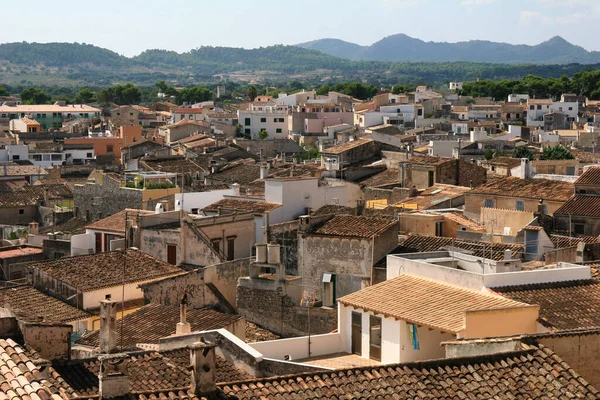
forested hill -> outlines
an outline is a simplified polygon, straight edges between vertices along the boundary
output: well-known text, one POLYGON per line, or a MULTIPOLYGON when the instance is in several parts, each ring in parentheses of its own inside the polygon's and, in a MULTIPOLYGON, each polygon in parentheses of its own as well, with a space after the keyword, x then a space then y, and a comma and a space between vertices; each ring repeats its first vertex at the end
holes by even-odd
POLYGON ((353 60, 416 62, 453 62, 457 61, 520 64, 525 63, 548 64, 561 64, 578 63, 585 64, 600 63, 600 52, 590 52, 579 46, 573 45, 558 35, 537 45, 517 45, 480 40, 466 41, 454 43, 440 42, 428 42, 402 34, 397 34, 385 38, 369 46, 362 46, 337 39, 322 39, 300 44, 299 47, 320 51, 332 55, 353 60))
POLYGON ((430 84, 434 85, 452 81, 470 81, 478 79, 515 79, 531 74, 546 77, 570 76, 579 71, 600 68, 600 65, 582 65, 578 64, 560 65, 519 65, 457 62, 447 63, 403 63, 387 61, 352 61, 313 50, 280 45, 248 50, 237 48, 215 47, 202 47, 183 53, 161 50, 148 50, 135 57, 126 57, 109 50, 87 44, 65 43, 23 43, 0 44, 0 83, 28 85, 108 85, 120 82, 131 82, 142 85, 148 84, 153 85, 157 80, 166 79, 175 84, 183 85, 229 79, 284 81, 294 79, 318 82, 329 82, 359 80, 379 85, 401 83, 430 84))

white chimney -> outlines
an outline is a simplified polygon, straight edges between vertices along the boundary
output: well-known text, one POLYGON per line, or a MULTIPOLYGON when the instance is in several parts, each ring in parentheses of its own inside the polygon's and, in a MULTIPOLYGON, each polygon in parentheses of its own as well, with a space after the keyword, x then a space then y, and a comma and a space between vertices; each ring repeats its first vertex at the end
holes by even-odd
POLYGON ((236 196, 240 196, 240 184, 236 183, 235 182, 232 186, 232 187, 234 190, 234 195, 236 196))
POLYGON ((201 341, 190 346, 191 378, 191 389, 198 398, 203 397, 212 398, 217 389, 216 382, 215 345, 201 341))
POLYGON ((116 319, 117 303, 110 300, 110 296, 107 296, 106 300, 100 301, 100 328, 99 332, 100 352, 102 354, 115 353, 117 348, 117 339, 116 335, 117 331, 116 326, 116 319))
POLYGON ((155 214, 159 214, 164 212, 164 207, 162 203, 157 203, 155 207, 155 214))
POLYGON ((268 177, 270 168, 268 163, 261 163, 260 170, 260 179, 264 179, 268 177))
POLYGON ((513 259, 512 255, 512 251, 509 249, 505 249, 504 252, 504 260, 507 261, 511 260, 513 259))
POLYGON ((275 243, 272 243, 267 245, 268 257, 268 264, 280 264, 280 245, 275 243))
POLYGON ((530 160, 526 158, 521 158, 520 175, 520 179, 528 179, 532 177, 532 168, 530 160))

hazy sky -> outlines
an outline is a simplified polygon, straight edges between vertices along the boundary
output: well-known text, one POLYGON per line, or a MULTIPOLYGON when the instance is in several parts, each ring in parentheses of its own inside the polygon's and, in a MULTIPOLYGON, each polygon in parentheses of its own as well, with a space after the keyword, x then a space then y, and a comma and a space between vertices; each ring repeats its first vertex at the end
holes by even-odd
POLYGON ((480 39, 513 43, 536 44, 557 35, 589 50, 600 50, 595 28, 600 22, 600 0, 303 0, 299 1, 269 0, 106 0, 99 2, 83 3, 78 0, 42 0, 6 1, 2 5, 2 25, 0 42, 34 41, 39 42, 73 42, 88 43, 107 48, 128 56, 135 55, 146 49, 159 48, 181 52, 205 45, 251 48, 276 44, 294 44, 321 38, 331 37, 366 45, 392 34, 402 33, 428 41, 456 41, 480 39))

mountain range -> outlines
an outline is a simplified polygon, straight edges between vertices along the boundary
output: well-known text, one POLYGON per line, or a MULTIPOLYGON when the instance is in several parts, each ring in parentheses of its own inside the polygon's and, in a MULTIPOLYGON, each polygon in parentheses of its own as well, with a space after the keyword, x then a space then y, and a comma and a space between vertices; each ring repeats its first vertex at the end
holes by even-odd
POLYGON ((377 61, 424 62, 474 62, 520 64, 525 63, 548 64, 563 64, 576 63, 587 64, 600 62, 600 52, 595 51, 591 52, 581 47, 570 43, 558 35, 537 45, 518 45, 480 40, 476 40, 452 43, 442 42, 428 42, 402 34, 396 34, 385 38, 369 46, 363 46, 338 39, 321 39, 296 45, 306 49, 316 50, 337 57, 345 58, 351 60, 377 61))
POLYGON ((477 41, 454 44, 442 43, 428 43, 402 35, 385 39, 371 46, 363 47, 354 44, 331 39, 313 42, 302 47, 278 45, 251 49, 204 46, 182 53, 151 48, 134 57, 126 57, 110 50, 88 44, 74 43, 29 43, 25 42, 0 44, 0 83, 15 86, 95 86, 102 87, 118 83, 131 82, 140 85, 152 85, 161 79, 182 87, 193 84, 221 82, 225 80, 239 80, 253 82, 284 82, 296 79, 317 84, 345 81, 366 81, 380 85, 392 85, 397 83, 418 84, 440 84, 450 81, 472 81, 478 79, 517 79, 529 74, 545 77, 571 76, 578 71, 600 68, 600 56, 599 52, 588 52, 559 38, 554 38, 537 46, 519 46, 477 41), (376 61, 364 60, 378 57, 376 61))

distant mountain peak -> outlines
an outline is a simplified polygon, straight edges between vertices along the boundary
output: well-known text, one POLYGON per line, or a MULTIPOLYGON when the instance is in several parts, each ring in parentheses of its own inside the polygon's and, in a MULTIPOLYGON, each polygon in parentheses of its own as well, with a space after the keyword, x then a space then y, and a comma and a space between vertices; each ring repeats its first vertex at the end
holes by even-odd
POLYGON ((297 45, 338 57, 354 60, 385 61, 438 62, 452 62, 456 61, 473 62, 506 63, 512 64, 521 63, 554 64, 585 63, 595 63, 600 62, 600 55, 596 53, 591 53, 557 35, 537 45, 517 45, 480 40, 465 41, 456 43, 438 42, 426 42, 420 39, 409 36, 403 33, 388 36, 369 46, 361 46, 338 39, 323 39, 297 45))

